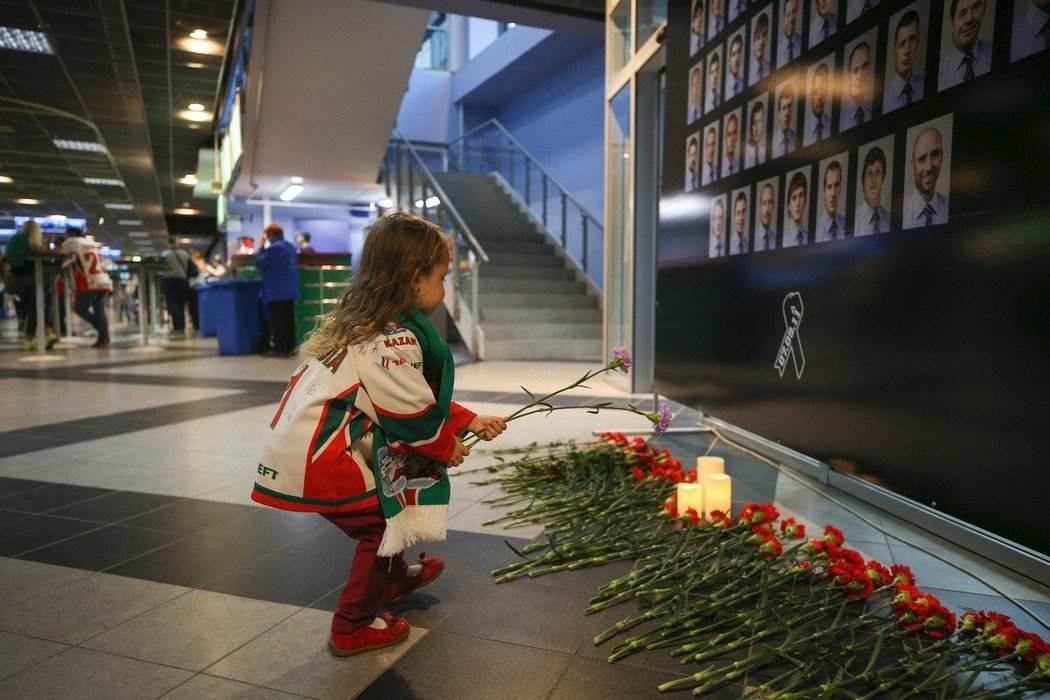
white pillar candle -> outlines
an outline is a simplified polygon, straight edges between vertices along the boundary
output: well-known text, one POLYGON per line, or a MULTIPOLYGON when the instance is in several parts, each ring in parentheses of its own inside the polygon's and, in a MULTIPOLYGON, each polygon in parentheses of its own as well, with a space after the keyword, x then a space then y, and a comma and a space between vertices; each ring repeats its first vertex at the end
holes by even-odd
POLYGON ((703 517, 704 510, 703 495, 703 487, 699 484, 683 482, 677 485, 677 508, 680 515, 685 513, 690 508, 694 509, 699 517, 703 517))
POLYGON ((724 474, 725 470, 725 465, 723 457, 707 456, 701 456, 697 458, 697 483, 703 484, 705 478, 712 474, 724 474))
POLYGON ((717 510, 729 515, 731 507, 731 478, 724 474, 711 474, 705 478, 703 485, 705 506, 705 516, 709 517, 711 512, 717 510))

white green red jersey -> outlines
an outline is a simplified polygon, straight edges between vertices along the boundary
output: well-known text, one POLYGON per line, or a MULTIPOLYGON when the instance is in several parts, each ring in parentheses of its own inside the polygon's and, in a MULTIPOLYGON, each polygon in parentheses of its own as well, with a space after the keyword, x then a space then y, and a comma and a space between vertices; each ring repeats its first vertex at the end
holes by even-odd
POLYGON ((423 374, 423 357, 416 336, 404 326, 392 323, 383 333, 368 341, 307 360, 293 374, 271 425, 271 431, 260 458, 252 499, 260 503, 287 510, 329 513, 377 506, 376 483, 372 468, 372 432, 377 422, 384 431, 389 449, 416 452, 442 463, 449 461, 455 449, 455 436, 464 430, 476 415, 452 401, 449 420, 445 419, 423 374))
POLYGON ((73 254, 75 258, 75 266, 84 276, 84 282, 77 284, 78 291, 112 291, 112 281, 105 267, 106 260, 101 256, 99 242, 80 236, 65 239, 60 249, 63 254, 73 254), (86 281, 86 289, 79 286, 86 281))

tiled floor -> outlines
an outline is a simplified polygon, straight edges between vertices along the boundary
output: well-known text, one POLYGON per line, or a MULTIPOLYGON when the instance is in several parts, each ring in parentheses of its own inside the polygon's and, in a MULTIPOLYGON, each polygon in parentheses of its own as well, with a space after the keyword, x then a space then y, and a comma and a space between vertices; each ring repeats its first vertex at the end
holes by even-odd
MULTIPOLYGON (((688 669, 662 652, 646 652, 611 666, 590 638, 619 618, 617 609, 589 618, 580 612, 597 585, 626 571, 624 564, 496 586, 487 574, 514 557, 503 540, 519 545, 540 533, 534 526, 506 531, 483 523, 499 511, 481 502, 494 487, 471 485, 469 476, 454 479, 448 541, 426 548, 446 558, 446 572, 430 587, 407 597, 394 608, 414 625, 409 642, 380 652, 339 660, 328 655, 324 645, 332 610, 353 554, 353 543, 318 517, 256 507, 248 498, 259 448, 293 362, 253 357, 218 357, 213 340, 190 338, 143 353, 129 337, 107 352, 64 342, 55 349, 66 359, 49 363, 22 362, 9 323, 0 337, 0 697, 25 698, 455 698, 657 698, 656 686, 688 669)), ((1050 587, 1020 577, 848 497, 804 480, 799 482, 705 434, 670 436, 658 441, 684 460, 707 452, 724 456, 736 486, 735 501, 768 500, 813 526, 836 522, 856 548, 886 563, 907 563, 949 606, 1002 609, 1038 631, 1038 623, 988 586, 1001 590, 1045 620, 1050 620, 1050 587)), ((457 399, 478 410, 505 414, 521 404, 521 383, 536 391, 553 390, 581 376, 587 364, 491 363, 461 365, 457 373, 457 399)), ((638 429, 639 419, 628 414, 567 412, 517 421, 495 446, 506 447, 566 438, 587 439, 593 429, 638 429)), ((628 399, 607 384, 595 382, 581 394, 628 399)), ((714 697, 739 697, 743 686, 730 686, 714 697)), ((696 414, 681 411, 674 425, 688 426, 696 414)), ((474 454, 467 467, 484 465, 489 456, 474 454)))

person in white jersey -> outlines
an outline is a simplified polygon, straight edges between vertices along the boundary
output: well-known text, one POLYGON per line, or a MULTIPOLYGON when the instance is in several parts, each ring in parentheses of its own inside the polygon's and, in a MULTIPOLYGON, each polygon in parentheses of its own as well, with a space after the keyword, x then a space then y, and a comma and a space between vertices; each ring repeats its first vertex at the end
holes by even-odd
POLYGON ((72 266, 83 275, 83 282, 77 285, 74 311, 97 330, 97 340, 91 347, 102 348, 108 347, 110 343, 109 326, 105 305, 106 297, 112 290, 112 281, 105 267, 105 261, 101 255, 100 246, 93 238, 85 236, 79 228, 71 227, 67 232, 67 237, 60 248, 61 252, 72 256, 66 264, 72 266))

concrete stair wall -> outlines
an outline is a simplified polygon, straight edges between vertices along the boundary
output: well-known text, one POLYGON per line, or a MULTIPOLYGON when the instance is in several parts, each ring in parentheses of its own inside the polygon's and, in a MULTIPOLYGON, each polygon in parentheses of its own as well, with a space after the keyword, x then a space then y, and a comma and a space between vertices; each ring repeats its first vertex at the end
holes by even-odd
POLYGON ((543 231, 526 215, 523 204, 504 190, 493 176, 460 173, 434 173, 435 177, 491 260, 480 267, 479 288, 480 324, 485 336, 484 359, 521 360, 557 360, 600 361, 603 356, 601 299, 590 284, 543 231))

